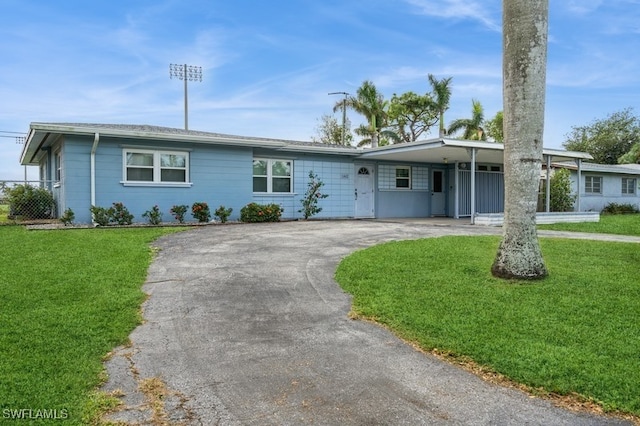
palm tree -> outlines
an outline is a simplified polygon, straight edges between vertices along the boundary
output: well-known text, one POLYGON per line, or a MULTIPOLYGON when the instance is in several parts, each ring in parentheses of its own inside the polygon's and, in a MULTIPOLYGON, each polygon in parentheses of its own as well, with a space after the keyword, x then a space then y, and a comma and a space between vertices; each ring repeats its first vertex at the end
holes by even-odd
POLYGON ((462 139, 471 140, 480 140, 484 141, 488 138, 483 128, 484 122, 484 110, 481 104, 478 100, 472 99, 472 117, 468 119, 458 119, 453 121, 449 126, 448 133, 450 135, 464 129, 462 139))
POLYGON ((366 126, 362 125, 354 130, 355 133, 365 138, 358 145, 360 146, 364 144, 371 143, 372 147, 377 147, 381 136, 390 139, 396 140, 397 136, 393 132, 381 130, 387 125, 387 115, 388 101, 385 101, 383 96, 371 81, 365 80, 357 90, 356 96, 349 96, 344 100, 337 103, 334 107, 334 113, 345 106, 364 116, 368 123, 366 126))
POLYGON ((505 199, 503 234, 491 271, 494 276, 509 279, 537 279, 545 277, 547 273, 537 237, 536 222, 537 193, 542 161, 542 140, 544 124, 545 89, 549 7, 548 0, 503 0, 503 86, 504 108, 504 165, 505 199))
POLYGON ((449 85, 452 79, 452 77, 437 80, 432 74, 428 74, 428 79, 431 85, 436 108, 439 114, 439 137, 443 138, 446 134, 446 129, 444 123, 444 113, 449 107, 451 92, 449 85))

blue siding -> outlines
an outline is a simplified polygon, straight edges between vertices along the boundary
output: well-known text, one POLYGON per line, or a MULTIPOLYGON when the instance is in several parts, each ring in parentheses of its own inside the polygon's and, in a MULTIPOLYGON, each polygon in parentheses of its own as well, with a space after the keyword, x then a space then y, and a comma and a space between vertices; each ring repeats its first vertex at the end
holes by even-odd
MULTIPOLYGON (((252 151, 248 148, 242 148, 161 142, 150 144, 137 140, 119 140, 104 138, 99 143, 96 155, 96 206, 109 207, 115 202, 122 202, 134 216, 134 222, 144 222, 143 213, 157 204, 163 214, 163 221, 174 221, 168 210, 174 205, 185 204, 190 206, 196 201, 209 203, 212 213, 219 205, 234 208, 230 220, 238 219, 241 207, 250 202, 252 197, 252 151), (121 183, 123 179, 123 146, 158 149, 177 150, 190 150, 190 181, 194 184, 190 187, 142 186, 125 186, 121 183)), ((90 222, 90 154, 93 138, 66 139, 63 160, 63 165, 65 172, 64 191, 68 207, 73 209, 78 222, 90 222)), ((194 220, 188 212, 185 219, 194 220)))
POLYGON ((429 216, 429 209, 430 195, 428 178, 429 174, 429 170, 427 166, 423 165, 416 165, 396 163, 392 164, 379 164, 378 169, 378 177, 376 199, 376 218, 392 218, 425 217, 429 216), (411 185, 412 189, 395 189, 396 180, 395 171, 395 166, 400 166, 411 167, 411 185))
MULTIPOLYGON (((93 137, 70 136, 66 136, 62 144, 61 172, 62 177, 60 186, 53 191, 58 194, 60 200, 58 207, 58 214, 62 214, 64 209, 71 208, 74 212, 76 222, 87 223, 91 221, 90 206, 90 154, 93 141, 93 137)), ((52 176, 55 176, 54 163, 52 159, 52 176)), ((52 155, 55 155, 56 147, 52 151, 52 155)))
MULTIPOLYGON (((302 206, 301 201, 304 197, 309 183, 309 172, 313 171, 324 184, 321 192, 330 196, 319 201, 322 211, 314 217, 319 218, 345 218, 354 216, 354 166, 351 161, 338 158, 329 158, 325 156, 303 156, 298 159, 293 159, 293 194, 253 194, 253 201, 262 204, 275 203, 284 208, 283 219, 294 219, 304 217, 299 211, 302 206)), ((282 154, 261 154, 260 157, 282 158, 282 154)))

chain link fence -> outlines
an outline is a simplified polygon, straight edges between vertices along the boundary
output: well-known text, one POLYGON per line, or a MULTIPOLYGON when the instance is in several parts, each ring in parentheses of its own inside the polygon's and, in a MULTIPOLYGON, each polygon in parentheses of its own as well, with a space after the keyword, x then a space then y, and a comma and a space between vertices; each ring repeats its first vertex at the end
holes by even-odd
POLYGON ((46 220, 52 219, 56 217, 56 205, 54 197, 50 189, 52 186, 52 181, 28 181, 0 180, 0 223, 5 222, 22 222, 46 220))

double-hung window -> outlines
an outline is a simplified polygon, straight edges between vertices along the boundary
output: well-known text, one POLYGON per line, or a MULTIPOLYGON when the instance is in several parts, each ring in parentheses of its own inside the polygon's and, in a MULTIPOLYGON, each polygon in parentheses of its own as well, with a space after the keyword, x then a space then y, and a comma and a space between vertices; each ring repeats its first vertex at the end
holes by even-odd
POLYGON ((188 183, 189 179, 189 155, 185 152, 127 149, 124 149, 123 152, 124 183, 131 183, 171 184, 182 183, 188 183))
POLYGON ((259 159, 257 158, 253 160, 253 192, 258 193, 292 193, 292 161, 288 160, 270 159, 259 159))
POLYGON ((585 194, 602 194, 602 176, 585 176, 585 194))
POLYGON ((622 187, 621 191, 623 195, 635 195, 636 191, 637 180, 634 178, 622 178, 622 187))
POLYGON ((396 188, 401 189, 411 189, 411 167, 402 167, 398 166, 395 170, 395 176, 396 188))

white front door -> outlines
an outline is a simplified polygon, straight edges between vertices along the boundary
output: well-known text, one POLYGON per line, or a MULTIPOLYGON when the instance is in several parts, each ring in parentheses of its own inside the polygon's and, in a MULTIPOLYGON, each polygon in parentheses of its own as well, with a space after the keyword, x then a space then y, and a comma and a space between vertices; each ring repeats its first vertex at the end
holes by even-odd
POLYGON ((445 185, 445 179, 444 170, 432 169, 431 190, 431 216, 443 216, 446 214, 445 205, 446 200, 445 185))
POLYGON ((355 165, 355 217, 362 218, 369 218, 374 217, 374 168, 370 165, 355 165))

